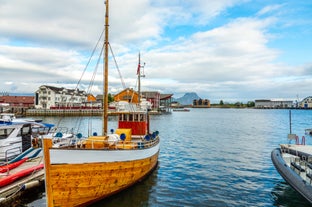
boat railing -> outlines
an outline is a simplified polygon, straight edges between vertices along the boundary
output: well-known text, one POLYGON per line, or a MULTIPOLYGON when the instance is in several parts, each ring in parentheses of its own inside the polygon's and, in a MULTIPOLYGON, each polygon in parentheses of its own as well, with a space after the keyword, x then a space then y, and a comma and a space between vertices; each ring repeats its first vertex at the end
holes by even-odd
POLYGON ((157 136, 154 138, 149 140, 141 139, 137 139, 130 141, 120 141, 122 140, 116 141, 103 140, 91 139, 87 139, 79 141, 76 146, 77 148, 96 149, 105 149, 120 150, 139 149, 145 149, 154 146, 159 143, 159 137, 157 136))
POLYGON ((66 127, 55 127, 51 129, 50 132, 51 133, 55 135, 57 135, 57 133, 68 134, 73 133, 73 129, 70 129, 66 127))
POLYGON ((22 151, 21 147, 13 147, 15 148, 11 148, 5 151, 5 157, 4 157, 6 162, 8 162, 11 154, 18 154, 22 153, 22 151))
POLYGON ((33 137, 38 137, 42 135, 48 134, 50 130, 50 127, 33 127, 32 129, 32 133, 33 137))

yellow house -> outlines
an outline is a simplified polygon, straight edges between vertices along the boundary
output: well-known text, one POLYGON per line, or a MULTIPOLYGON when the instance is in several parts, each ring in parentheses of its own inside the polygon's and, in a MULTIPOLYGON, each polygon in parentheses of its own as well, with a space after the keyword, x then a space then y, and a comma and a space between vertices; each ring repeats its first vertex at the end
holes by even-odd
POLYGON ((114 101, 116 102, 121 101, 125 101, 133 103, 139 103, 138 98, 138 93, 132 89, 128 88, 126 89, 125 89, 114 96, 114 101))

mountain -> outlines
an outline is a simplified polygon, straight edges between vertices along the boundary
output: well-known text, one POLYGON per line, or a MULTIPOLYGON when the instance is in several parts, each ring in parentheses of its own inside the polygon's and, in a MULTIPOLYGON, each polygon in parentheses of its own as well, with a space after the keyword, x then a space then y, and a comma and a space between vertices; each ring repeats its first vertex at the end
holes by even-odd
POLYGON ((196 99, 200 99, 200 98, 195 92, 191 92, 189 93, 185 93, 184 96, 176 99, 174 100, 178 102, 182 105, 188 105, 193 104, 193 100, 196 99))

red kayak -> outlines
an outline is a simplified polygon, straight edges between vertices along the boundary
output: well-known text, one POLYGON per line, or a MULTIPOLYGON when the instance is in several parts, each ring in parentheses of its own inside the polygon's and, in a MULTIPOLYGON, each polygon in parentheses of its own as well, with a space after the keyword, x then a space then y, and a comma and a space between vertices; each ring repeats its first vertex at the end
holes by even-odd
POLYGON ((44 164, 42 164, 26 169, 22 170, 16 173, 0 179, 0 187, 6 186, 7 185, 15 181, 16 180, 26 176, 34 172, 35 171, 39 170, 43 168, 44 168, 44 164))
POLYGON ((11 164, 6 165, 2 166, 0 166, 0 173, 4 173, 19 166, 25 162, 28 158, 25 158, 21 160, 13 163, 11 164))

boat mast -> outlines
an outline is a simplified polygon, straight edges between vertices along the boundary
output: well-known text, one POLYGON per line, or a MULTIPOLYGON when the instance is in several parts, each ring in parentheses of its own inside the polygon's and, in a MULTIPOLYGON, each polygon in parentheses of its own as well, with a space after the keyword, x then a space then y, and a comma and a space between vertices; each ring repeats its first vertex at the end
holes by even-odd
POLYGON ((141 99, 141 93, 140 89, 141 87, 141 83, 140 79, 141 73, 140 69, 141 67, 140 58, 140 54, 139 52, 138 67, 137 73, 138 77, 138 102, 140 105, 141 99))
POLYGON ((141 66, 140 58, 140 54, 139 52, 138 67, 137 71, 138 81, 138 101, 140 105, 141 99, 141 77, 145 77, 144 73, 144 71, 142 75, 141 71, 142 70, 140 69, 145 67, 145 62, 142 67, 142 64, 141 66))
POLYGON ((109 45, 108 38, 109 32, 108 34, 109 22, 109 0, 106 0, 106 4, 105 23, 105 31, 104 50, 104 69, 103 73, 104 79, 103 77, 104 82, 103 91, 103 135, 107 135, 108 121, 108 49, 109 45))

